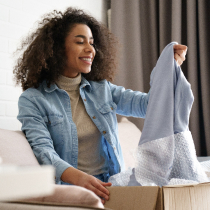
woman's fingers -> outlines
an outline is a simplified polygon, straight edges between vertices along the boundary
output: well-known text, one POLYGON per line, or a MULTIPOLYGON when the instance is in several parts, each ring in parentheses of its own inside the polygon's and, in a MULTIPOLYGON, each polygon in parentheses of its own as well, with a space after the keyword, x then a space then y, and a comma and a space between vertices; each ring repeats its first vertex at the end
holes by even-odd
POLYGON ((100 197, 101 198, 107 200, 109 199, 109 191, 104 187, 107 186, 111 186, 111 183, 106 183, 101 181, 93 176, 82 172, 81 175, 82 176, 78 178, 78 182, 75 184, 84 187, 89 190, 90 190, 100 197))
POLYGON ((187 48, 188 49, 186 45, 185 45, 178 44, 174 45, 174 50, 183 50, 187 52, 187 48))
POLYGON ((107 183, 103 182, 100 180, 95 178, 96 180, 97 181, 93 183, 93 187, 94 186, 100 190, 107 195, 109 195, 109 191, 104 187, 107 186, 111 186, 112 184, 111 183, 107 183))
MULTIPOLYGON (((109 191, 102 185, 100 180, 96 179, 96 182, 92 183, 93 186, 104 194, 105 194, 105 195, 108 199, 109 191)), ((107 184, 103 182, 101 182, 104 184, 107 184)), ((101 197, 103 197, 102 195, 101 197)))
POLYGON ((112 184, 113 183, 107 182, 108 183, 103 182, 100 180, 98 180, 100 183, 101 184, 104 186, 111 186, 112 184))
POLYGON ((105 193, 104 192, 102 188, 101 189, 102 185, 101 187, 97 185, 97 186, 92 185, 91 184, 89 189, 94 192, 94 193, 100 197, 105 199, 106 200, 110 199, 109 198, 109 196, 105 193))
POLYGON ((185 59, 185 58, 187 51, 187 46, 178 44, 179 45, 174 45, 174 57, 178 64, 178 65, 182 65, 182 64, 185 59))
POLYGON ((84 180, 83 184, 85 188, 90 190, 94 192, 94 193, 100 197, 106 199, 104 200, 108 200, 109 198, 109 191, 105 188, 106 187, 102 185, 105 185, 110 186, 110 183, 107 183, 109 184, 103 182, 96 178, 90 175, 88 175, 86 180, 84 180))
POLYGON ((105 204, 105 200, 103 199, 101 199, 102 204, 105 204))
POLYGON ((186 54, 183 50, 175 50, 174 52, 178 54, 184 62, 186 54))
POLYGON ((176 61, 179 66, 182 65, 183 61, 181 60, 179 55, 176 53, 175 52, 174 57, 176 61))

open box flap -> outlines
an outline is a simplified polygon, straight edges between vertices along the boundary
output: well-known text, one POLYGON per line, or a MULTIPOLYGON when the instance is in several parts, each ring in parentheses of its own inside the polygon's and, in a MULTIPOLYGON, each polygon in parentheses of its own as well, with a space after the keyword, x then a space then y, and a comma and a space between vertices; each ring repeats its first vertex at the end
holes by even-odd
POLYGON ((203 183, 193 183, 189 184, 175 185, 168 185, 162 187, 164 188, 172 188, 187 187, 194 187, 198 185, 210 185, 210 182, 205 182, 203 183))
POLYGON ((163 189, 163 194, 164 210, 184 210, 189 209, 194 210, 200 209, 205 210, 209 210, 210 208, 210 201, 209 197, 210 193, 210 183, 199 183, 201 184, 193 185, 173 186, 165 186, 161 189, 163 189))

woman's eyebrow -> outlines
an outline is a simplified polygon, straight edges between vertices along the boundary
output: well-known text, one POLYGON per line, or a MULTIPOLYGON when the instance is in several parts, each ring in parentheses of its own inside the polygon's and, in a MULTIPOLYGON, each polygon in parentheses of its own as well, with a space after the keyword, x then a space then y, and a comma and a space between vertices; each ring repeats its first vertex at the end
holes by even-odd
MULTIPOLYGON (((77 35, 74 37, 79 37, 84 39, 88 38, 86 36, 82 35, 77 35)), ((93 39, 93 37, 90 37, 90 39, 93 39)))

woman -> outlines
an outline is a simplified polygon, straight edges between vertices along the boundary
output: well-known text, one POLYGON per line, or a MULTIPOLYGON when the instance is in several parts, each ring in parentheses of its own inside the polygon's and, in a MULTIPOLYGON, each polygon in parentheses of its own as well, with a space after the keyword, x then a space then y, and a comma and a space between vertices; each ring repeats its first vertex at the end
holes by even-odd
MULTIPOLYGON (((121 149, 118 139, 116 113, 127 116, 141 117, 145 117, 149 94, 124 89, 111 83, 115 73, 116 67, 115 63, 116 53, 116 40, 106 27, 105 27, 92 17, 79 10, 69 8, 63 13, 55 11, 47 15, 39 25, 38 29, 27 38, 22 44, 23 55, 18 60, 14 70, 16 81, 21 84, 24 91, 19 99, 19 111, 18 118, 22 125, 22 130, 31 146, 36 157, 40 164, 50 164, 54 166, 56 170, 56 183, 63 184, 72 184, 84 187, 92 191, 105 200, 109 200, 109 191, 104 187, 112 185, 106 182, 110 176, 120 172, 124 167, 121 149)), ((185 59, 186 46, 176 45, 174 56, 180 66, 185 59)))

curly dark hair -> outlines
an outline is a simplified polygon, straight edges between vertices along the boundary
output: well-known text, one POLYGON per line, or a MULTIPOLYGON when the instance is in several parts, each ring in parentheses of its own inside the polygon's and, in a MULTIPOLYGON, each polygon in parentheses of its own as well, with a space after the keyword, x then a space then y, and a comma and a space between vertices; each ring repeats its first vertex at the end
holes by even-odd
POLYGON ((52 12, 45 15, 41 22, 39 22, 36 31, 31 34, 22 41, 21 46, 17 51, 22 53, 20 57, 19 57, 13 70, 15 81, 16 79, 16 84, 21 84, 23 90, 33 87, 37 88, 42 81, 46 80, 48 87, 56 81, 59 76, 64 70, 67 58, 65 51, 65 40, 72 28, 77 24, 86 24, 91 30, 93 35, 96 54, 91 68, 91 72, 83 75, 87 80, 99 81, 105 79, 112 82, 116 71, 116 57, 117 41, 113 34, 102 24, 100 23, 94 18, 87 14, 82 10, 69 7, 64 13, 55 10, 52 12))

